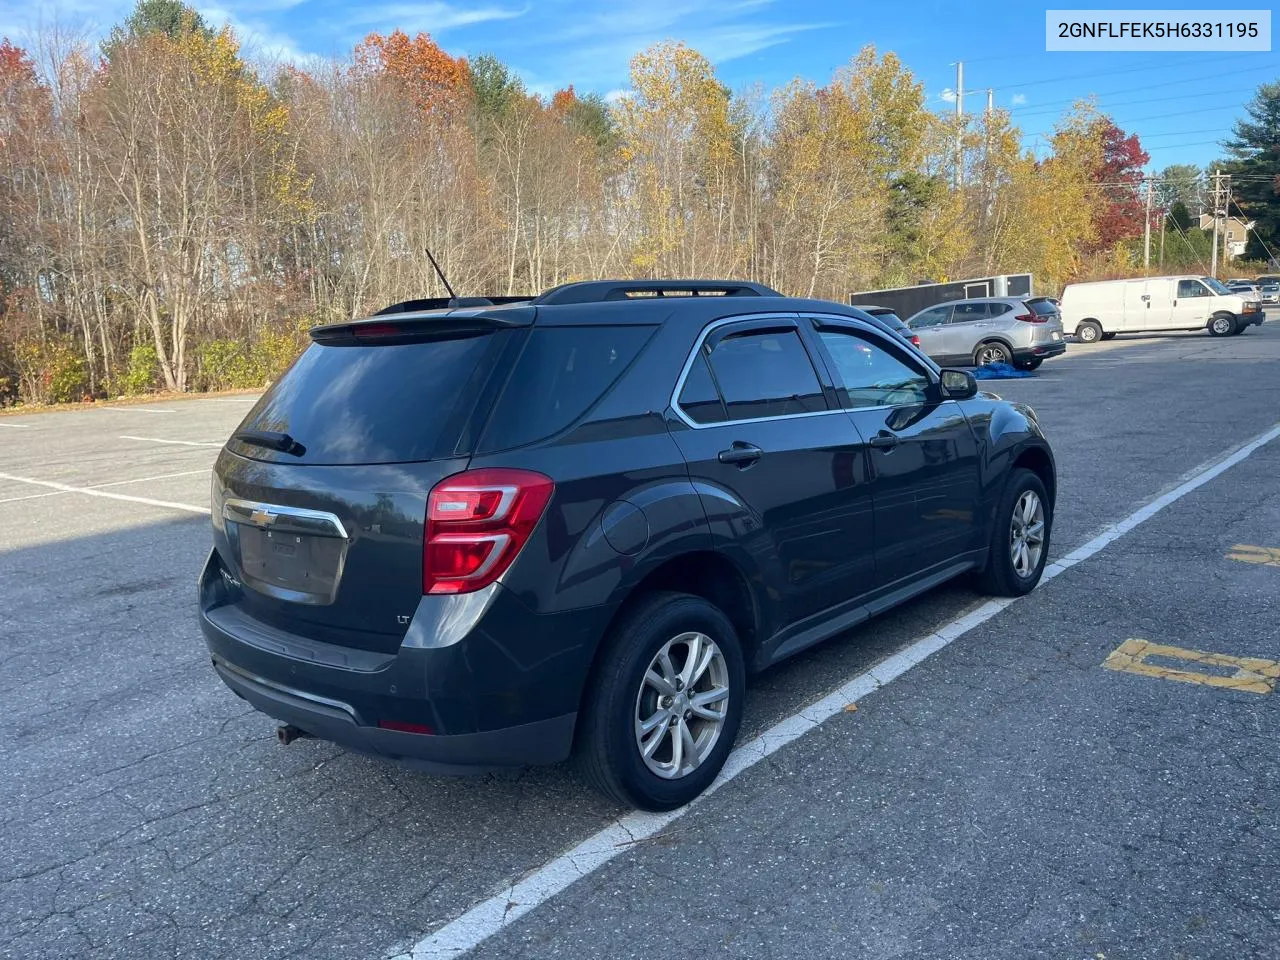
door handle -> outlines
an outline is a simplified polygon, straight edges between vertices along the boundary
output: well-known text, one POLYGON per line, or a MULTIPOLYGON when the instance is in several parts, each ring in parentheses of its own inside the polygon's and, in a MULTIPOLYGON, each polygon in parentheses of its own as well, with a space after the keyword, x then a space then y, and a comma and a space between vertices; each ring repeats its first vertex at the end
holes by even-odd
POLYGON ((763 454, 761 448, 751 444, 740 441, 735 441, 730 448, 719 452, 717 456, 718 461, 725 464, 736 464, 744 468, 759 460, 763 454))
POLYGON ((888 452, 895 448, 900 442, 898 437, 894 434, 888 431, 882 430, 870 439, 869 444, 873 447, 888 452))

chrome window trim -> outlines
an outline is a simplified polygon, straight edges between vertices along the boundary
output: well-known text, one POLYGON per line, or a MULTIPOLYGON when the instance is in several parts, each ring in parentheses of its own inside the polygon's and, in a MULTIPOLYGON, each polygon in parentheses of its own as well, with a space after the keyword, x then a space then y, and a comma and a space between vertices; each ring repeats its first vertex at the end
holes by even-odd
MULTIPOLYGON (((863 407, 840 407, 830 410, 745 419, 735 419, 701 424, 692 420, 680 407, 678 399, 693 364, 709 335, 717 329, 730 324, 767 320, 785 319, 794 322, 803 342, 799 327, 802 317, 823 320, 833 320, 849 324, 860 332, 872 333, 884 340, 885 334, 877 328, 858 318, 847 315, 797 312, 793 313, 773 313, 745 315, 719 319, 709 324, 702 330, 694 346, 687 357, 670 399, 670 408, 685 425, 696 430, 734 425, 799 419, 850 413, 855 410, 889 410, 901 405, 883 405, 863 407)), ((938 372, 926 366, 926 372, 932 382, 937 379, 938 372)))
POLYGON ((224 501, 222 512, 223 519, 260 528, 285 532, 334 537, 349 541, 350 536, 339 518, 331 512, 231 498, 224 501), (255 513, 274 515, 275 520, 264 522, 253 518, 255 513))

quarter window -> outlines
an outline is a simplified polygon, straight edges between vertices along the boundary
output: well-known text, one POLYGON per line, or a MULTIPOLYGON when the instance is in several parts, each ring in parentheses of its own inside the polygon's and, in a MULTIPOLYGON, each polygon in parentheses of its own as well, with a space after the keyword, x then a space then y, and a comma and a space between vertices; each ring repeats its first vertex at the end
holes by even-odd
POLYGON ((924 371, 870 337, 851 332, 822 329, 818 334, 834 363, 836 376, 840 385, 837 390, 846 406, 850 408, 919 404, 927 402, 929 379, 924 371))
POLYGON ((748 333, 726 336, 711 351, 708 361, 730 421, 791 415, 827 410, 821 387, 807 353, 796 330, 748 333))
POLYGON ((710 376, 704 352, 700 349, 691 366, 678 399, 681 408, 689 418, 698 423, 716 423, 728 420, 724 405, 710 376))

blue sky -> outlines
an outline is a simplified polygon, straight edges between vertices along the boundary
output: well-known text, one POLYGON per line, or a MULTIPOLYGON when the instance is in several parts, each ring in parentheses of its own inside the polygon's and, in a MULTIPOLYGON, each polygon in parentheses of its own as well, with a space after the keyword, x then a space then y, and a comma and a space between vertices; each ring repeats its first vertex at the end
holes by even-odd
MULTIPOLYGON (((1215 142, 1225 137, 1260 82, 1280 79, 1280 57, 1273 53, 1045 53, 1044 6, 1013 0, 887 3, 864 0, 460 0, 370 0, 364 4, 332 0, 199 0, 194 4, 214 24, 229 22, 261 53, 291 59, 340 56, 369 31, 427 31, 452 54, 494 53, 512 66, 534 91, 548 92, 567 84, 608 95, 626 89, 628 60, 636 51, 665 38, 683 39, 713 60, 723 81, 735 89, 758 83, 773 88, 799 75, 823 82, 866 43, 896 52, 925 84, 933 108, 953 110, 956 60, 965 60, 966 110, 981 111, 989 86, 998 106, 1010 108, 1032 148, 1072 99, 1093 93, 1124 130, 1138 133, 1156 169, 1175 162, 1208 163, 1222 154, 1215 142)), ((23 33, 42 21, 100 36, 129 11, 133 0, 0 0, 0 32, 20 41, 23 33)), ((1129 1, 1125 8, 1162 7, 1129 1)))

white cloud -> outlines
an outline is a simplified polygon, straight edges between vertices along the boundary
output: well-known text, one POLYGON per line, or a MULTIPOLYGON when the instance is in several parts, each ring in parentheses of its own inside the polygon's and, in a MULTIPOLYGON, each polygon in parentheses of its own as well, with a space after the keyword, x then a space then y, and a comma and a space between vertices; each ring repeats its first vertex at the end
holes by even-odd
POLYGON ((613 89, 604 94, 604 100, 608 103, 615 104, 631 96, 633 92, 629 89, 613 89))
POLYGON ((939 95, 939 99, 948 103, 954 103, 957 98, 956 92, 950 88, 944 88, 939 95))
POLYGON ((1027 101, 1026 95, 1021 94, 1015 94, 1010 98, 1011 105, 1015 106, 1024 105, 1027 101))
POLYGON ((466 7, 436 0, 428 3, 409 3, 395 2, 357 7, 341 24, 348 27, 399 29, 407 33, 425 32, 435 34, 457 27, 471 26, 482 23, 519 18, 529 12, 530 7, 510 8, 494 6, 466 7))

